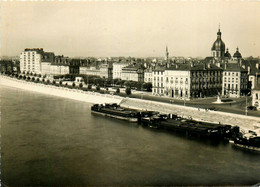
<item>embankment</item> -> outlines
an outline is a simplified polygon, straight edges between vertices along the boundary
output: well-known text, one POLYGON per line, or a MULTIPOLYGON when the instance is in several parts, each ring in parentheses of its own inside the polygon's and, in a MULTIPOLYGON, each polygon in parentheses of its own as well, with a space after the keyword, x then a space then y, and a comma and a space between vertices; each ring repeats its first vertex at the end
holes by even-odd
POLYGON ((196 120, 201 121, 215 122, 216 123, 227 124, 235 126, 236 125, 247 131, 248 130, 252 130, 259 129, 260 127, 260 119, 259 117, 255 117, 236 114, 217 111, 207 111, 203 109, 198 110, 198 108, 183 106, 177 105, 158 102, 131 98, 126 98, 121 101, 121 106, 133 108, 142 110, 144 109, 158 111, 162 113, 171 113, 179 115, 187 118, 191 117, 196 120))
POLYGON ((201 121, 206 121, 219 123, 223 124, 236 125, 247 131, 247 130, 251 130, 260 129, 260 117, 255 117, 236 114, 228 113, 217 111, 206 111, 203 109, 198 110, 197 108, 190 107, 177 105, 145 100, 130 98, 123 98, 119 96, 112 95, 106 94, 101 94, 94 92, 88 92, 80 90, 41 84, 34 83, 16 79, 4 76, 0 76, 0 84, 3 85, 22 89, 41 93, 56 96, 87 102, 92 103, 99 103, 97 104, 106 103, 120 103, 122 106, 132 108, 143 110, 151 110, 158 111, 162 113, 171 113, 176 114, 180 116, 186 117, 191 117, 196 120, 201 121))
POLYGON ((92 103, 99 103, 97 104, 106 103, 120 103, 122 99, 122 97, 110 95, 108 94, 101 94, 94 92, 88 92, 80 90, 54 86, 41 84, 39 83, 28 82, 23 80, 20 80, 4 76, 0 76, 0 84, 6 86, 13 87, 21 89, 40 93, 45 94, 67 98, 85 102, 92 103))

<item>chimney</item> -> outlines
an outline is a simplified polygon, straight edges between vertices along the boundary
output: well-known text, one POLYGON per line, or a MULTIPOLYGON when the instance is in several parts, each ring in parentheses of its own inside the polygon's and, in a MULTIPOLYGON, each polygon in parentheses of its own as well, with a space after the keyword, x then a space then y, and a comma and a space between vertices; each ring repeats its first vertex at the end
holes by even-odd
POLYGON ((257 71, 259 68, 259 63, 257 61, 256 66, 257 71))

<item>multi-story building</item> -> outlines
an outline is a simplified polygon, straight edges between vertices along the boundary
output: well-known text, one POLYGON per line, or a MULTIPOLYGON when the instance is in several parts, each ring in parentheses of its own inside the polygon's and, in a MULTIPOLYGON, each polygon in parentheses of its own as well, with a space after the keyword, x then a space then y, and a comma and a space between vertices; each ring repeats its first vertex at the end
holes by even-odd
POLYGON ((247 69, 248 73, 248 89, 254 89, 256 85, 255 84, 257 80, 260 76, 260 71, 259 62, 258 60, 256 61, 244 61, 242 67, 244 67, 244 69, 247 69))
POLYGON ((144 72, 144 82, 147 83, 152 83, 153 77, 153 72, 151 68, 147 68, 144 72))
POLYGON ((67 64, 62 64, 58 63, 60 64, 51 64, 50 69, 50 74, 53 75, 65 75, 70 73, 69 70, 69 65, 67 64))
POLYGON ((152 86, 153 84, 152 94, 155 95, 164 95, 164 79, 165 67, 161 66, 157 66, 153 71, 152 86))
POLYGON ((240 64, 236 63, 231 64, 227 63, 225 65, 224 63, 223 74, 222 94, 223 96, 232 97, 239 97, 243 95, 247 94, 248 90, 247 86, 248 84, 247 70, 240 66, 240 64))
POLYGON ((109 63, 102 64, 100 67, 100 77, 105 78, 109 79, 107 80, 112 80, 113 78, 113 69, 112 69, 113 67, 112 62, 107 62, 109 63))
POLYGON ((134 81, 139 82, 143 82, 144 80, 144 71, 142 67, 138 67, 138 65, 136 64, 132 64, 122 68, 121 77, 122 80, 134 81))
POLYGON ((27 72, 40 74, 41 72, 41 64, 42 56, 44 53, 43 49, 41 48, 34 48, 32 49, 25 49, 20 55, 20 67, 22 72, 27 72))
MULTIPOLYGON (((20 58, 20 68, 21 72, 26 72, 40 74, 42 73, 42 63, 47 63, 48 64, 54 62, 54 57, 55 57, 54 53, 50 52, 44 52, 42 48, 33 48, 31 49, 26 49, 21 53, 20 58)), ((44 72, 46 67, 45 64, 43 66, 44 72)))
POLYGON ((196 65, 192 64, 178 64, 165 69, 164 77, 164 95, 167 96, 179 99, 187 99, 201 97, 205 97, 218 95, 221 91, 222 70, 221 68, 211 64, 198 64, 196 65))
POLYGON ((113 63, 113 79, 122 79, 122 68, 123 68, 129 65, 129 63, 125 61, 119 61, 121 62, 117 62, 113 63))
POLYGON ((100 69, 93 66, 89 67, 90 66, 80 66, 79 68, 80 74, 85 75, 100 76, 100 69))
POLYGON ((252 91, 252 106, 254 106, 258 109, 256 110, 260 110, 260 85, 258 81, 257 80, 254 88, 252 91))

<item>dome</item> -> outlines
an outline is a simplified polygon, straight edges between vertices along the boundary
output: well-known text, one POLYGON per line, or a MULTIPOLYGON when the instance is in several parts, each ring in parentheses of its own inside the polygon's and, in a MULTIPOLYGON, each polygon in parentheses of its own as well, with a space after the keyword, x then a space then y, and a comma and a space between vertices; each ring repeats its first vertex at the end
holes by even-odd
POLYGON ((227 49, 224 55, 224 57, 229 58, 231 58, 231 54, 229 53, 228 49, 227 49))
POLYGON ((211 49, 211 50, 224 51, 225 51, 225 44, 219 37, 213 44, 212 48, 211 49))
POLYGON ((213 44, 212 49, 211 47, 212 52, 213 50, 218 51, 225 51, 225 44, 221 39, 221 35, 220 28, 217 33, 217 39, 213 44))
POLYGON ((236 58, 242 58, 241 52, 240 54, 238 47, 237 50, 234 54, 233 57, 236 58))

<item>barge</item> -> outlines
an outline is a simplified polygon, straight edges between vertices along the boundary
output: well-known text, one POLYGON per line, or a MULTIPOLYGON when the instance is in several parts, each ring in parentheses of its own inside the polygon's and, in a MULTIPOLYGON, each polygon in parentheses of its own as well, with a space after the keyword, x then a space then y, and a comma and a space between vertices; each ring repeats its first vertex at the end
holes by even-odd
POLYGON ((131 122, 138 122, 140 114, 140 112, 126 108, 120 107, 120 105, 116 104, 95 104, 91 107, 91 111, 92 113, 101 115, 118 119, 125 120, 131 122))
POLYGON ((250 131, 246 134, 242 135, 242 133, 240 133, 240 135, 233 139, 229 140, 229 142, 233 144, 235 146, 239 148, 240 148, 252 151, 259 152, 260 154, 260 136, 256 136, 258 135, 254 132, 250 131))

